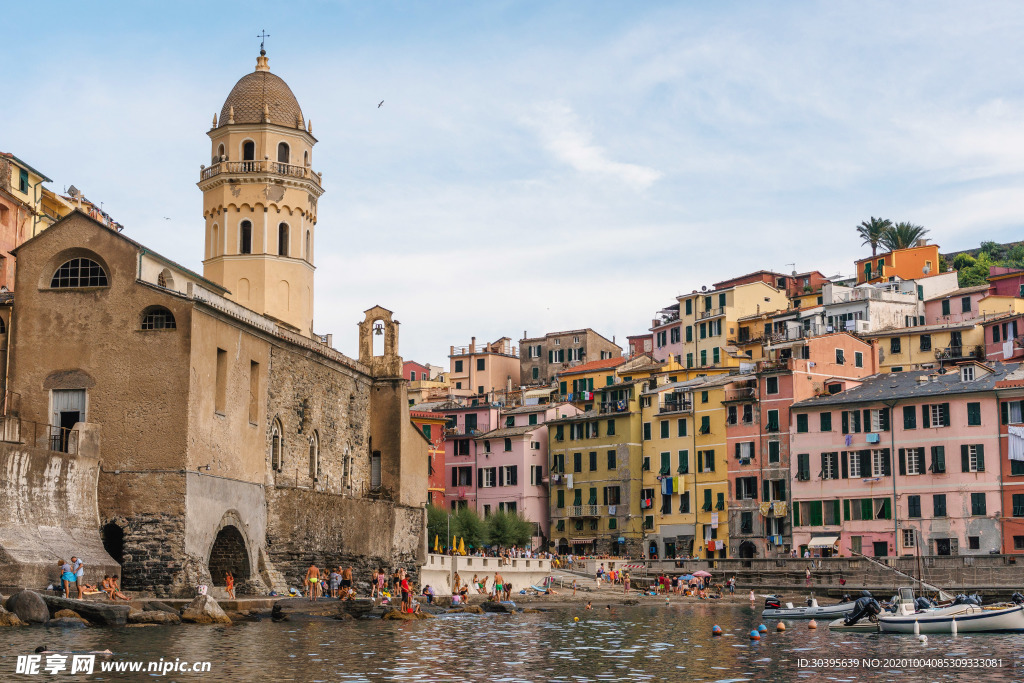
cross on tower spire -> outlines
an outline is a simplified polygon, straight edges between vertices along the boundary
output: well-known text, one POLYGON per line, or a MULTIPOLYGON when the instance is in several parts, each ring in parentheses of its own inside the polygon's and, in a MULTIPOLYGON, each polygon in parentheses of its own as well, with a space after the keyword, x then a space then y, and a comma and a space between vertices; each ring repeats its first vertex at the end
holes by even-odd
POLYGON ((263 30, 261 28, 261 33, 256 36, 261 38, 261 47, 260 45, 261 54, 265 54, 265 49, 264 45, 265 41, 265 38, 271 36, 263 30))

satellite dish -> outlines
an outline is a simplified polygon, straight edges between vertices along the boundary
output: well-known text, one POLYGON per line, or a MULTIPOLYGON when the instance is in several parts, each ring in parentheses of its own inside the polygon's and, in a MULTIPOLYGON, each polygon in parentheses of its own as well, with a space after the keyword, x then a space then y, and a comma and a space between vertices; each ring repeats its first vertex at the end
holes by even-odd
POLYGON ((80 195, 80 190, 72 184, 67 191, 70 197, 76 197, 80 195))

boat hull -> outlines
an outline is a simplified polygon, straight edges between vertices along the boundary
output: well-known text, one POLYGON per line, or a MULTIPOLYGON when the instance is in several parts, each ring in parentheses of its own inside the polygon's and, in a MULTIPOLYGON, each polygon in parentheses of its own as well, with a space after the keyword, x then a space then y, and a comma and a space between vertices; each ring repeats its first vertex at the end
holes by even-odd
POLYGON ((879 629, 883 632, 913 634, 916 621, 920 634, 952 633, 952 624, 955 619, 958 633, 999 632, 1024 632, 1024 604, 997 609, 968 606, 964 611, 941 614, 925 612, 902 616, 879 616, 879 629))
POLYGON ((836 605, 809 607, 802 607, 771 609, 765 609, 762 613, 762 619, 802 620, 800 619, 833 619, 844 617, 855 610, 855 602, 849 602, 836 605))

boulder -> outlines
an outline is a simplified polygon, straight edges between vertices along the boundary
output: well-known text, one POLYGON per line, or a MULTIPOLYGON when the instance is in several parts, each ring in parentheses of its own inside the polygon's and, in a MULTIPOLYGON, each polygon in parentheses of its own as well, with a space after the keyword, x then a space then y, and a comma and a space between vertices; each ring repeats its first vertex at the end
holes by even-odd
POLYGON ((230 624, 231 620, 220 607, 216 600, 208 595, 199 595, 186 606, 181 615, 182 621, 203 624, 221 623, 226 624, 230 624))
POLYGON ((0 627, 5 626, 24 626, 28 625, 15 614, 6 610, 3 606, 0 606, 0 627))
POLYGON ((515 605, 512 603, 496 602, 491 601, 483 603, 483 611, 490 613, 515 613, 516 611, 515 605))
POLYGON ((66 599, 61 597, 51 596, 43 596, 42 598, 50 613, 55 615, 60 610, 70 610, 75 612, 92 624, 111 626, 122 626, 126 624, 130 608, 123 604, 119 605, 92 601, 66 599))
POLYGON ((72 610, 66 609, 61 609, 54 613, 53 618, 57 619, 62 618, 69 618, 82 619, 81 615, 76 612, 72 610))
POLYGON ((384 613, 384 614, 381 618, 384 620, 398 620, 409 621, 416 620, 416 615, 392 609, 384 613))
POLYGON ((89 622, 84 619, 71 617, 63 617, 49 620, 46 624, 47 627, 80 628, 89 626, 89 622))
POLYGON ((145 611, 141 611, 130 614, 128 620, 130 624, 158 624, 173 625, 180 624, 182 620, 178 613, 167 612, 159 610, 149 610, 145 611))
POLYGON ((478 605, 465 605, 467 606, 457 607, 452 609, 447 613, 461 613, 484 614, 485 612, 483 608, 478 605))
POLYGON ((159 611, 171 613, 178 615, 180 611, 160 601, 150 601, 145 604, 145 611, 159 611))
POLYGON ((27 623, 46 623, 50 618, 50 613, 46 603, 41 595, 29 590, 23 590, 14 594, 7 600, 6 609, 15 614, 23 621, 27 623))
POLYGON ((530 608, 526 608, 522 610, 522 613, 527 614, 536 614, 541 613, 541 610, 534 609, 530 608))

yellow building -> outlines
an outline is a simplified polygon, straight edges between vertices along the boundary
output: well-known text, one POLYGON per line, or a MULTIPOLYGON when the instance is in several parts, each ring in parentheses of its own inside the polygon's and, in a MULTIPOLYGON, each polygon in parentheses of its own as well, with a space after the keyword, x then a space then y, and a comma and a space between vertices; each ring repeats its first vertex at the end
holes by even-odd
POLYGON ((211 140, 211 164, 202 168, 198 187, 203 191, 206 232, 204 276, 230 290, 229 297, 240 304, 276 320, 307 337, 312 335, 313 319, 314 250, 317 203, 323 192, 320 174, 312 170, 312 149, 316 141, 289 86, 279 77, 271 73, 265 51, 261 50, 255 70, 240 79, 228 95, 208 134, 211 140))
POLYGON ((738 368, 741 363, 750 360, 737 348, 738 319, 788 309, 789 301, 784 291, 759 280, 702 292, 696 292, 678 297, 683 331, 681 361, 686 369, 693 368, 707 374, 738 368))
POLYGON ((645 354, 626 359, 622 357, 593 361, 556 374, 559 397, 563 400, 571 402, 583 411, 591 410, 600 399, 600 389, 623 382, 646 379, 656 375, 673 377, 672 381, 681 377, 685 378, 688 373, 676 360, 658 361, 645 354))
POLYGON ((878 341, 879 372, 895 372, 936 368, 970 359, 984 360, 984 330, 978 318, 962 322, 891 329, 862 335, 866 341, 878 341))
POLYGON ((750 379, 748 375, 717 375, 647 388, 641 399, 642 470, 643 474, 641 504, 645 509, 645 533, 644 546, 648 557, 726 557, 729 549, 728 510, 728 454, 726 429, 725 388, 733 383, 750 379))
POLYGON ((560 553, 580 553, 638 557, 641 553, 644 521, 640 507, 641 461, 641 436, 639 395, 644 383, 633 380, 602 387, 596 391, 591 409, 577 415, 549 421, 549 502, 552 520, 549 535, 560 553))

